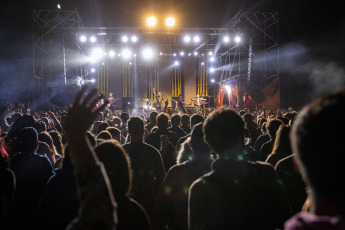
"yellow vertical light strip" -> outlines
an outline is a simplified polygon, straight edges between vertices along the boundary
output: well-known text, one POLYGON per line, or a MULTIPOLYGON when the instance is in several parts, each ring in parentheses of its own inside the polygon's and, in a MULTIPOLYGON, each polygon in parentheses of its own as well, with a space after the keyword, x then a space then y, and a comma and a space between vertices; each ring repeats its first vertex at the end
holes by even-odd
POLYGON ((129 71, 130 85, 130 95, 128 96, 132 97, 133 95, 133 79, 134 81, 133 77, 131 65, 129 65, 129 71))
POLYGON ((158 68, 158 59, 157 61, 157 70, 155 76, 156 86, 155 89, 156 87, 159 91, 159 81, 158 68))
POLYGON ((97 85, 99 93, 100 93, 100 79, 99 70, 99 66, 98 64, 97 73, 97 85))
POLYGON ((179 90, 178 97, 180 93, 181 95, 182 91, 182 78, 181 69, 179 69, 179 75, 180 81, 179 90))
POLYGON ((123 74, 122 79, 123 77, 122 82, 123 80, 122 85, 122 96, 125 97, 126 93, 125 83, 126 85, 125 78, 125 74, 124 63, 122 63, 122 76, 123 74))
POLYGON ((100 80, 101 78, 100 85, 100 89, 102 94, 104 94, 103 89, 103 67, 104 66, 100 65, 100 80))
POLYGON ((106 90, 108 96, 109 90, 109 68, 108 63, 106 67, 107 69, 106 84, 106 90))

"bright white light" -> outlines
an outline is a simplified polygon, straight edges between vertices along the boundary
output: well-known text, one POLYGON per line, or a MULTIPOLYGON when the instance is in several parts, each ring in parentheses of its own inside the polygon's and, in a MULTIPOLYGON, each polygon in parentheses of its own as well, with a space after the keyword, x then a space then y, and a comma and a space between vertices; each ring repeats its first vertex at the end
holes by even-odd
POLYGON ((147 18, 147 21, 146 21, 149 26, 155 26, 157 21, 156 22, 156 18, 152 16, 151 16, 147 18))
POLYGON ((214 62, 215 60, 214 56, 213 58, 212 56, 210 59, 210 62, 214 62))
POLYGON ((145 110, 146 109, 149 107, 146 105, 143 106, 145 110))
POLYGON ((195 35, 193 39, 194 43, 196 43, 200 42, 200 37, 196 35, 196 37, 195 35))
POLYGON ((175 66, 178 66, 179 64, 178 60, 177 62, 176 60, 174 63, 175 66))
POLYGON ((213 55, 213 52, 211 51, 209 51, 208 55, 211 56, 213 55))
POLYGON ((202 67, 204 64, 204 62, 201 62, 202 67))
POLYGON ((194 56, 197 56, 198 54, 198 52, 194 52, 194 56))
POLYGON ((228 91, 226 92, 231 93, 231 89, 230 85, 225 85, 224 88, 228 91))
POLYGON ((145 48, 143 51, 143 57, 146 59, 151 59, 153 56, 153 50, 150 48, 145 48))
POLYGON ((184 56, 184 52, 182 50, 180 53, 180 56, 184 56))
POLYGON ((174 53, 173 56, 176 57, 176 53, 174 53))
POLYGON ((103 58, 104 52, 103 53, 102 49, 98 48, 94 48, 96 49, 92 50, 90 60, 90 62, 96 62, 101 59, 103 58))
POLYGON ((230 40, 229 35, 228 37, 227 35, 223 37, 223 41, 224 43, 228 43, 230 40))
POLYGON ((124 49, 122 52, 122 54, 123 58, 127 59, 130 58, 131 54, 131 51, 128 49, 124 49))
POLYGON ((213 79, 211 79, 211 83, 214 83, 216 81, 213 79))
POLYGON ((61 5, 59 4, 57 4, 57 8, 60 9, 61 9, 61 5))
POLYGON ((168 17, 166 20, 166 25, 170 27, 173 26, 174 26, 175 22, 175 19, 171 17, 168 17))
POLYGON ((135 42, 139 41, 138 40, 137 36, 133 35, 131 38, 131 41, 135 43, 135 42))
POLYGON ((135 57, 138 55, 134 54, 132 55, 135 57))
POLYGON ((122 42, 126 43, 127 41, 128 43, 128 37, 124 35, 123 37, 122 35, 122 42))
POLYGON ((235 42, 238 43, 242 40, 241 39, 240 36, 236 36, 235 38, 235 42))
POLYGON ((95 72, 95 68, 91 68, 91 72, 94 73, 95 72))
POLYGON ((132 65, 132 62, 129 62, 129 65, 132 65))
POLYGON ((120 57, 121 55, 119 52, 118 56, 120 57))
POLYGON ((189 35, 185 35, 187 36, 184 36, 184 42, 189 43, 191 41, 191 37, 189 35))
POLYGON ((96 43, 96 37, 95 36, 91 36, 90 38, 90 42, 94 43, 95 41, 96 43))
POLYGON ((160 56, 164 55, 162 54, 164 53, 160 52, 160 56))
POLYGON ((95 79, 91 79, 90 81, 91 83, 95 83, 96 82, 95 79))
POLYGON ((81 35, 83 36, 80 36, 80 41, 82 42, 86 42, 87 38, 85 35, 81 35))
POLYGON ((210 69, 211 74, 212 73, 216 70, 212 67, 210 69))
POLYGON ((114 57, 115 56, 115 52, 113 51, 109 51, 109 55, 110 57, 114 57))
POLYGON ((191 56, 191 53, 188 53, 188 56, 191 56))

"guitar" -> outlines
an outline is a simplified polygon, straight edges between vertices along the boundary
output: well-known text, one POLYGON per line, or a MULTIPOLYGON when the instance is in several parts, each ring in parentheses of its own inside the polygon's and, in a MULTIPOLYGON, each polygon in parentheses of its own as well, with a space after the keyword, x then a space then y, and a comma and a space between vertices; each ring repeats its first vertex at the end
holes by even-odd
POLYGON ((108 108, 114 103, 120 99, 119 97, 114 100, 114 101, 107 104, 107 108, 108 108))

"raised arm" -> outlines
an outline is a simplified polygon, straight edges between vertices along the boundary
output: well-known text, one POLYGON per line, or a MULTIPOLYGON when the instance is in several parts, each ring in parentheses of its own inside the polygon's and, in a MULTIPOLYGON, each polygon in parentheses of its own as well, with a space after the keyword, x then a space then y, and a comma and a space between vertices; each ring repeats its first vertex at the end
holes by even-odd
POLYGON ((86 132, 94 121, 99 111, 103 109, 106 104, 102 105, 99 109, 95 110, 94 107, 97 102, 94 97, 98 90, 93 90, 83 98, 87 87, 84 86, 77 96, 71 108, 69 108, 66 120, 66 136, 69 150, 74 167, 80 193, 81 204, 81 208, 78 220, 70 225, 68 229, 116 229, 117 218, 116 211, 116 205, 108 178, 102 163, 98 159, 86 135, 86 132))

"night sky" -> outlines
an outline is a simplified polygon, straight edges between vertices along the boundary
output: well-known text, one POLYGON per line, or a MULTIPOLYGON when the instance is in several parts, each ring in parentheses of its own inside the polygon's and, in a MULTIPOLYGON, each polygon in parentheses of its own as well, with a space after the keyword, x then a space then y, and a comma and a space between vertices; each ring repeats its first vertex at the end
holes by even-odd
POLYGON ((278 0, 272 1, 236 0, 170 0, 166 1, 110 0, 64 0, 60 1, 42 0, 4 0, 0 9, 0 99, 1 104, 8 101, 30 100, 32 75, 32 9, 54 9, 58 3, 66 10, 77 9, 85 26, 100 26, 129 27, 140 26, 144 18, 151 13, 163 19, 168 14, 176 15, 179 25, 185 27, 221 27, 240 10, 252 12, 279 12, 280 61, 281 103, 283 107, 293 106, 298 108, 316 97, 333 90, 345 87, 344 67, 345 53, 345 16, 344 11, 345 5, 344 1, 310 1, 296 0, 288 1, 278 0))

